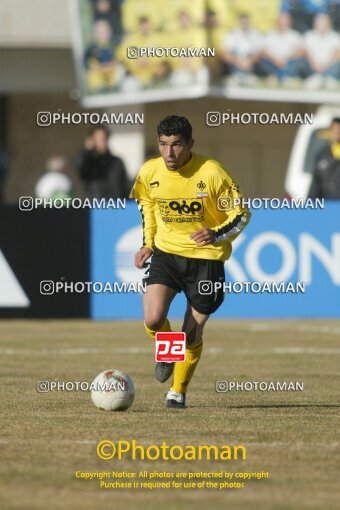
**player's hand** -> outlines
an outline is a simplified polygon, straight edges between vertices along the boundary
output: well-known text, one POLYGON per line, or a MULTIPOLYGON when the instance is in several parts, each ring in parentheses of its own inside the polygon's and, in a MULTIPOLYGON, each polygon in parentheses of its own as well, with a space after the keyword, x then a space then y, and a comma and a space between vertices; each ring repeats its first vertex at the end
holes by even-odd
POLYGON ((135 266, 140 269, 144 268, 146 260, 152 255, 153 251, 152 249, 145 247, 143 247, 136 253, 135 258, 135 266))
POLYGON ((215 233, 212 229, 204 228, 201 229, 195 232, 190 235, 190 239, 191 239, 195 242, 198 247, 204 246, 208 244, 212 244, 214 243, 216 238, 215 233))

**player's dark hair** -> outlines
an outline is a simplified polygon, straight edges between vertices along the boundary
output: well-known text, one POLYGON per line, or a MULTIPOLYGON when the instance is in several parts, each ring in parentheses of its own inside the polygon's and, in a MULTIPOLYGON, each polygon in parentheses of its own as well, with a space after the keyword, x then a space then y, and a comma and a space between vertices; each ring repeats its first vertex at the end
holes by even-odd
POLYGON ((192 138, 192 127, 190 123, 187 118, 174 115, 169 115, 162 119, 157 126, 157 130, 158 136, 164 135, 167 136, 176 135, 180 135, 188 143, 192 138))
POLYGON ((332 120, 332 124, 336 123, 340 123, 340 117, 334 117, 332 120))

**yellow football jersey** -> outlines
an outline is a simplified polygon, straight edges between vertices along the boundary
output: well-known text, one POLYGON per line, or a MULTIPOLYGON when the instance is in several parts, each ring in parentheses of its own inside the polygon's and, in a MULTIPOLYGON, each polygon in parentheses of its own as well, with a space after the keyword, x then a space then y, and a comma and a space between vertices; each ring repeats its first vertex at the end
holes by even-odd
POLYGON ((237 185, 223 167, 216 161, 204 156, 192 153, 192 157, 186 165, 177 170, 168 170, 162 157, 149 160, 141 167, 130 195, 137 200, 141 210, 143 227, 143 245, 150 248, 157 247, 162 251, 191 258, 219 260, 223 261, 229 258, 232 252, 231 241, 235 239, 247 224, 250 218, 250 212, 242 203, 242 196, 237 185), (208 228, 214 230, 216 234, 216 242, 199 248, 189 235, 202 228, 208 228))

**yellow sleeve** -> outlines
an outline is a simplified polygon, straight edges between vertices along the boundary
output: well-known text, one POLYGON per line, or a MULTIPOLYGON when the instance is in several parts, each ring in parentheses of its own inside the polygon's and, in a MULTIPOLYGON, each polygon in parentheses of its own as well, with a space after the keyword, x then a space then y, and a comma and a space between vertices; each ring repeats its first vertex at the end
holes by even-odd
POLYGON ((154 238, 157 230, 157 226, 154 213, 154 209, 155 205, 148 195, 147 188, 140 174, 136 178, 134 185, 132 189, 129 197, 136 199, 141 213, 142 218, 143 236, 143 247, 147 247, 153 250, 154 244, 154 238))
POLYGON ((217 206, 219 210, 225 212, 225 221, 212 229, 216 234, 216 242, 228 240, 230 242, 236 239, 238 236, 248 224, 251 216, 250 212, 243 202, 243 196, 238 186, 228 174, 226 173, 219 186, 216 186, 216 192, 217 206))

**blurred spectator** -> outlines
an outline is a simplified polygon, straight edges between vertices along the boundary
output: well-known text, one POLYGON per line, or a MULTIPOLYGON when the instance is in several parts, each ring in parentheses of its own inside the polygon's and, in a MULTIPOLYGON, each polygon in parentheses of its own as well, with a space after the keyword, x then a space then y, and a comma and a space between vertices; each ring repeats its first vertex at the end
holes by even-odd
POLYGON ((76 165, 85 188, 85 194, 87 198, 102 198, 106 199, 113 198, 128 198, 130 187, 124 163, 120 158, 113 155, 110 151, 108 145, 109 132, 105 126, 95 126, 85 141, 84 148, 79 155, 76 161, 76 165))
MULTIPOLYGON (((168 61, 170 66, 173 71, 171 75, 170 82, 171 86, 178 87, 183 87, 188 86, 194 83, 199 83, 201 84, 208 83, 208 70, 205 66, 204 57, 196 57, 184 56, 175 58, 169 57, 168 61)), ((191 15, 186 11, 181 10, 178 15, 178 30, 173 34, 167 34, 164 46, 184 48, 203 48, 207 46, 206 33, 204 29, 194 24, 191 15)))
POLYGON ((254 65, 258 62, 262 45, 262 37, 260 33, 251 27, 249 15, 242 13, 239 18, 240 26, 229 33, 225 38, 223 45, 223 49, 221 57, 223 62, 227 63, 227 71, 233 77, 230 81, 234 84, 240 84, 245 83, 250 84, 256 79, 254 74, 254 65))
POLYGON ((207 30, 208 46, 215 48, 219 53, 222 49, 222 44, 225 33, 225 29, 221 26, 220 21, 215 11, 211 9, 207 8, 205 12, 205 17, 203 27, 207 30))
POLYGON ((303 55, 303 37, 296 31, 291 29, 291 18, 289 14, 285 13, 281 13, 278 18, 277 25, 277 30, 273 31, 266 35, 264 42, 264 47, 260 66, 261 72, 270 77, 283 81, 306 74, 307 68, 303 55))
POLYGON ((115 57, 115 47, 112 38, 112 30, 108 21, 103 20, 95 21, 94 28, 94 36, 95 42, 86 49, 85 56, 85 66, 87 70, 87 79, 89 91, 91 93, 99 93, 114 88, 119 79, 119 72, 118 63, 115 57))
POLYGON ((209 68, 213 75, 217 75, 221 74, 221 67, 223 67, 223 64, 221 60, 221 56, 223 48, 223 42, 225 38, 226 31, 224 26, 221 26, 220 20, 215 10, 210 9, 206 9, 205 13, 205 17, 203 27, 206 29, 207 45, 210 48, 215 48, 216 54, 219 58, 210 58, 208 61, 209 68))
POLYGON ((224 28, 224 32, 223 37, 230 30, 236 28, 239 22, 239 14, 245 12, 248 14, 247 10, 241 7, 235 5, 235 0, 230 1, 222 0, 205 0, 202 7, 205 10, 204 15, 204 22, 207 27, 219 26, 224 28))
POLYGON ((327 13, 327 9, 329 4, 331 0, 282 0, 281 3, 280 11, 285 13, 289 13, 292 19, 292 28, 302 33, 312 28, 315 15, 321 13, 327 13))
POLYGON ((246 13, 250 18, 254 28, 262 33, 267 33, 275 28, 277 18, 280 4, 280 0, 221 0, 228 4, 239 13, 246 13))
POLYGON ((325 86, 330 88, 337 87, 340 76, 340 36, 336 32, 332 30, 331 21, 328 15, 322 14, 318 14, 314 20, 314 29, 308 32, 304 36, 304 41, 306 56, 310 70, 313 75, 306 80, 306 88, 316 89, 325 86))
POLYGON ((5 183, 8 173, 8 158, 6 153, 0 148, 0 206, 3 205, 4 199, 4 189, 5 183))
POLYGON ((109 22, 114 35, 114 39, 113 41, 116 45, 120 43, 122 38, 123 33, 122 18, 122 5, 124 2, 124 0, 91 0, 93 9, 93 16, 95 21, 103 20, 109 22))
POLYGON ((35 193, 36 197, 46 199, 52 199, 59 198, 64 199, 72 196, 73 186, 71 179, 67 174, 68 170, 68 165, 64 157, 60 156, 51 156, 46 162, 46 171, 38 181, 35 187, 35 193))
POLYGON ((123 6, 122 12, 122 16, 124 29, 124 33, 129 36, 137 33, 140 29, 140 22, 141 18, 147 18, 149 21, 153 32, 157 31, 161 31, 164 29, 169 30, 168 23, 172 21, 175 16, 175 8, 172 1, 171 5, 171 9, 167 9, 170 5, 164 0, 155 0, 144 2, 140 0, 126 0, 123 6))
POLYGON ((206 8, 205 12, 204 25, 208 30, 211 29, 213 29, 219 26, 220 25, 219 20, 215 11, 209 8, 206 8))
POLYGON ((170 68, 165 57, 153 57, 141 56, 135 55, 139 48, 153 48, 162 47, 164 41, 162 35, 158 34, 153 30, 151 22, 149 18, 142 15, 139 19, 138 32, 128 37, 118 49, 118 56, 120 61, 125 67, 127 74, 122 85, 123 92, 134 92, 146 87, 152 86, 156 82, 161 80, 170 73, 170 68))
POLYGON ((330 128, 330 143, 327 147, 322 149, 317 156, 316 163, 311 186, 309 192, 309 198, 340 199, 340 118, 334 118, 330 128))
MULTIPOLYGON (((225 36, 225 28, 221 26, 220 21, 215 11, 211 9, 207 8, 205 12, 205 18, 203 26, 206 30, 207 42, 207 46, 210 47, 215 48, 216 54, 220 56, 223 48, 223 43, 225 36)), ((221 61, 217 58, 213 58, 208 60, 209 67, 214 75, 220 74, 221 70, 221 61)))

